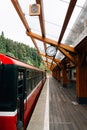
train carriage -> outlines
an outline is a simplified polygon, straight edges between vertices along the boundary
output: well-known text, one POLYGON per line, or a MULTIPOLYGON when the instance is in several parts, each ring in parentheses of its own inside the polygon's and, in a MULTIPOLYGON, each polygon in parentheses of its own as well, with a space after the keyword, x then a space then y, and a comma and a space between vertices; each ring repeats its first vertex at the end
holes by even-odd
POLYGON ((21 128, 25 130, 26 130, 27 124, 30 118, 34 108, 39 95, 44 84, 46 77, 45 71, 43 71, 39 69, 24 63, 14 58, 7 56, 3 54, 0 54, 0 130, 18 130, 21 128))

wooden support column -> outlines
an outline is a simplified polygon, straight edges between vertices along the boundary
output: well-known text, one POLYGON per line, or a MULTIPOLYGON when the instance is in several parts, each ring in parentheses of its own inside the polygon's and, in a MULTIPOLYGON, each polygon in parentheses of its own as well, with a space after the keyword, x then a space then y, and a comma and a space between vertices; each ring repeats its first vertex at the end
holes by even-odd
POLYGON ((55 67, 52 72, 52 76, 56 79, 57 79, 57 76, 56 67, 55 67))
POLYGON ((57 79, 60 83, 61 79, 60 70, 58 67, 57 72, 57 79))
POLYGON ((63 65, 62 70, 62 81, 63 87, 67 87, 67 82, 68 82, 66 69, 63 65))
POLYGON ((54 69, 55 79, 57 79, 57 73, 56 68, 54 69))
POLYGON ((79 54, 77 58, 78 64, 76 68, 76 89, 77 99, 78 103, 83 104, 87 104, 87 55, 85 54, 79 54))

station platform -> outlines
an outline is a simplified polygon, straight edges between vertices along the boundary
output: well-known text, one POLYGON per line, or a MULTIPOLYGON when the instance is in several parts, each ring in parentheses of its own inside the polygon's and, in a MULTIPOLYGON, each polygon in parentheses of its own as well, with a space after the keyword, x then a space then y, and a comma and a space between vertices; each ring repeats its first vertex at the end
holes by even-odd
POLYGON ((63 88, 61 84, 57 80, 50 76, 48 76, 46 81, 39 98, 33 113, 27 128, 27 130, 87 130, 87 105, 81 105, 76 102, 76 97, 75 88, 71 83, 67 88, 63 88))

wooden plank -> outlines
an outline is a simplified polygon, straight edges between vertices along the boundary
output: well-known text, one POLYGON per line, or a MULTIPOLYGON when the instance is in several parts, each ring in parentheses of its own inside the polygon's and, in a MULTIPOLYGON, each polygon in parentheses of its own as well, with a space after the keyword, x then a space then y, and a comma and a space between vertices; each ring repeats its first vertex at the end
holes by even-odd
POLYGON ((50 90, 49 89, 50 98, 49 96, 50 101, 49 99, 50 104, 49 108, 50 124, 50 130, 59 130, 57 129, 62 130, 86 130, 87 128, 87 105, 82 105, 82 106, 77 103, 76 101, 75 84, 68 84, 70 85, 66 88, 63 88, 61 84, 56 80, 54 78, 50 77, 49 82, 49 86, 50 90), (76 103, 72 103, 73 100, 76 103))

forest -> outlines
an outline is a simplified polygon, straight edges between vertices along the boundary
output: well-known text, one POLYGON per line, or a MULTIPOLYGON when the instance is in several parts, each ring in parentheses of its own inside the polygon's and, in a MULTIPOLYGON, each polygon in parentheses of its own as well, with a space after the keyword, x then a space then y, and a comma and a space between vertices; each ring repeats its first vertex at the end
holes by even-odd
POLYGON ((28 46, 30 45, 24 45, 26 44, 15 41, 11 40, 12 39, 5 38, 4 33, 3 31, 0 36, 0 53, 1 53, 15 57, 24 62, 39 68, 44 69, 45 69, 45 68, 42 62, 41 63, 41 58, 38 54, 36 49, 31 47, 28 46))

